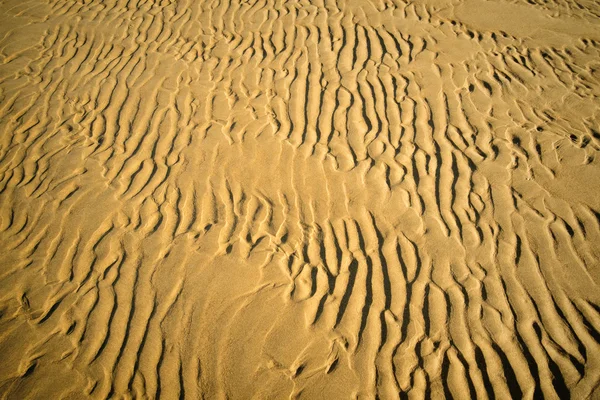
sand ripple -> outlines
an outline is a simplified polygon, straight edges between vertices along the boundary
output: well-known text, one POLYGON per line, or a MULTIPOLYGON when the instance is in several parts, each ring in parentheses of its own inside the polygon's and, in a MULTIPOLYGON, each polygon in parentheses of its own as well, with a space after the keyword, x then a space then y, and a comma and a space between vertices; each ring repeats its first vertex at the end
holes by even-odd
POLYGON ((304 399, 539 398, 600 397, 600 91, 600 6, 591 0, 387 0, 247 1, 5 0, 0 2, 0 397, 10 399, 107 398, 300 398, 304 399))

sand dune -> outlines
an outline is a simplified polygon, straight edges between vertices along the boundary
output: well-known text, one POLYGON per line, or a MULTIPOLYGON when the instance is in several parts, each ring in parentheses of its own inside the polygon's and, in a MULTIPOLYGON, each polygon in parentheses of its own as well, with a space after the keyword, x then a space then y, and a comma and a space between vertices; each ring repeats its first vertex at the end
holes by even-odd
POLYGON ((0 397, 8 399, 111 398, 253 399, 600 398, 600 5, 592 0, 250 0, 246 1, 2 0, 0 4, 0 397))

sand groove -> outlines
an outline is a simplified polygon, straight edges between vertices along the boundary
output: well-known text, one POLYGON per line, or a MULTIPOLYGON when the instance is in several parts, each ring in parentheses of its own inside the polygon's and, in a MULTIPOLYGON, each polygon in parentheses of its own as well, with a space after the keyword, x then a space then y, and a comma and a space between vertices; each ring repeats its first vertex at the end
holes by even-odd
POLYGON ((595 398, 600 380, 600 111, 600 8, 591 0, 280 1, 276 0, 227 1, 6 1, 0 2, 0 394, 5 398, 466 398, 595 398))

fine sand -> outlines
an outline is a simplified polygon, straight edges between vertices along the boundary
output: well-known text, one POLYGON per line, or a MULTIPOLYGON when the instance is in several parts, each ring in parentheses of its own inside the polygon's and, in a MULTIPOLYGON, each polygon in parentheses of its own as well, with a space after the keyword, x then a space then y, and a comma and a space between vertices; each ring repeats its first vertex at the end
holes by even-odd
POLYGON ((521 399, 600 399, 600 2, 587 0, 1 0, 0 5, 0 398, 9 399, 521 399))

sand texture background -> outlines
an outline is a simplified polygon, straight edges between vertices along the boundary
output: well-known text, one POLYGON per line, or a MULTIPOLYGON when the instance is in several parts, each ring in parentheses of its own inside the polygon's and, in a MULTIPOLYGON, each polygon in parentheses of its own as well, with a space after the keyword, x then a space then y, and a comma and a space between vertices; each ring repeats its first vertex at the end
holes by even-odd
POLYGON ((533 399, 600 398, 600 3, 593 0, 239 0, 1 0, 0 5, 0 397, 7 399, 376 399, 533 399))

